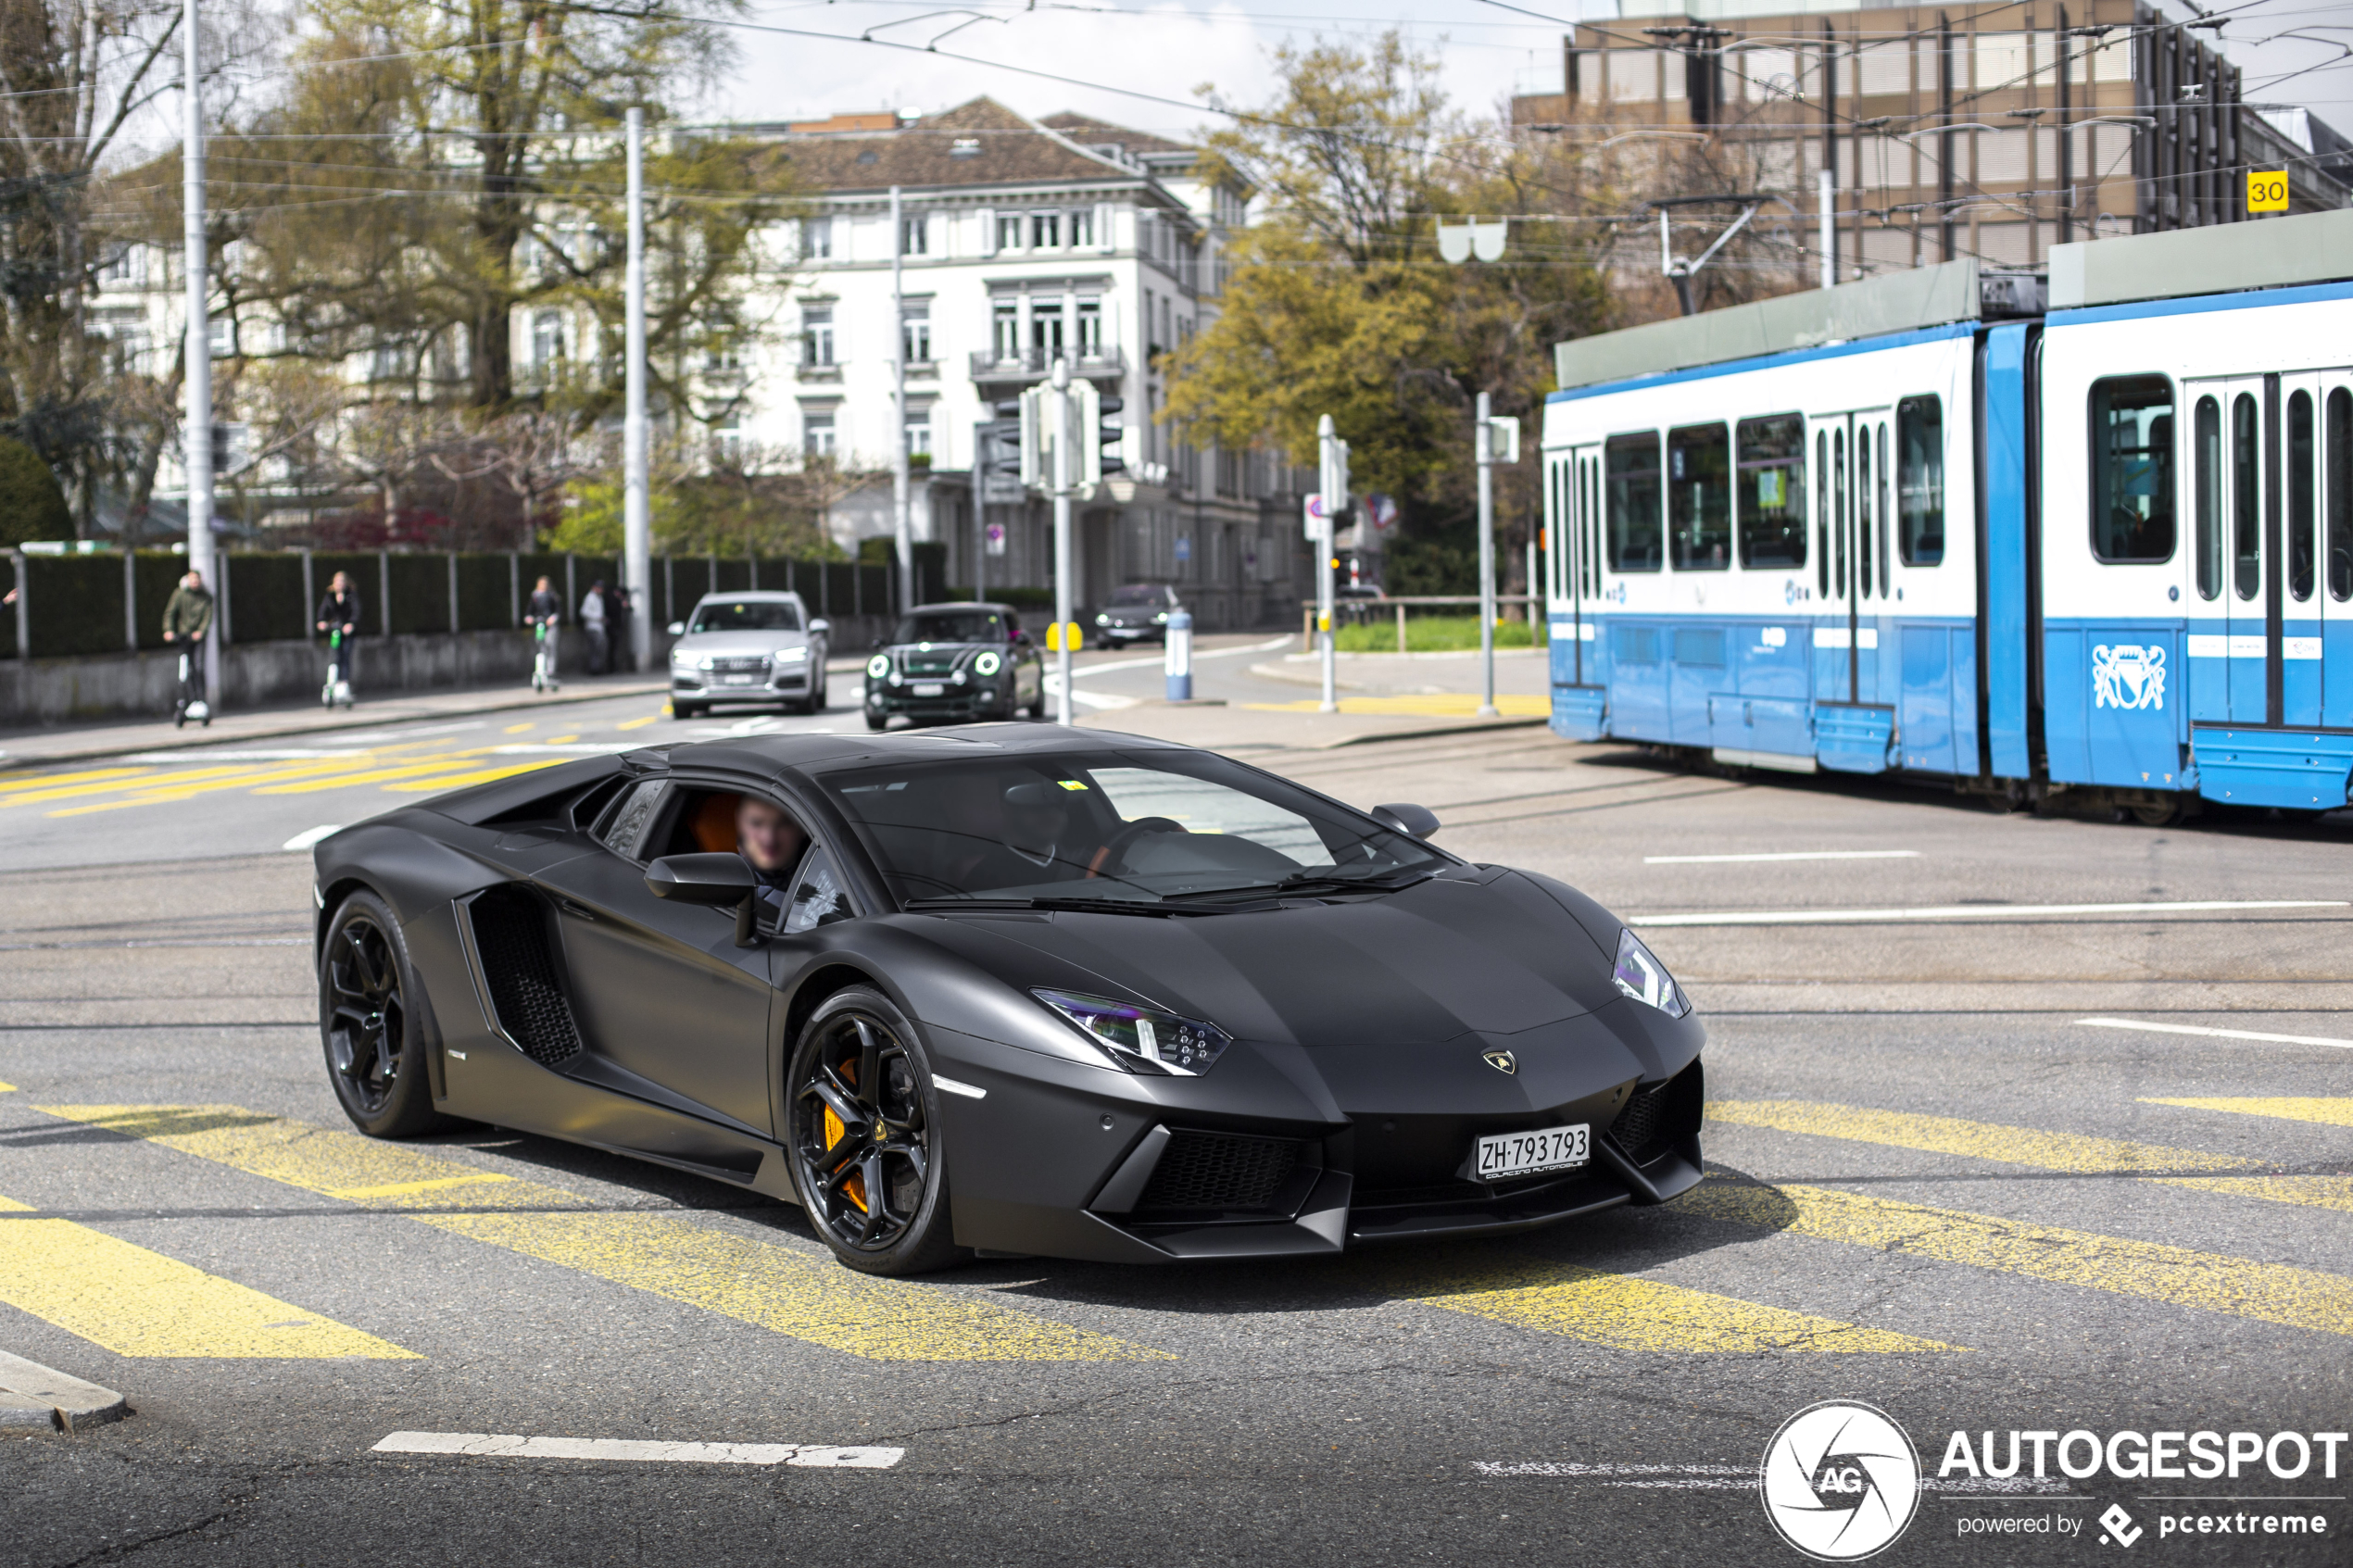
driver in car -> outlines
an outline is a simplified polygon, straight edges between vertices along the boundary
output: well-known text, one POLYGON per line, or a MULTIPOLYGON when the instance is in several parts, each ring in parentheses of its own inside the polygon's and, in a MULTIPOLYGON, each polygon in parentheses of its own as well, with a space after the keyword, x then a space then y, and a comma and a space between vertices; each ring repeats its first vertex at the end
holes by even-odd
POLYGON ((735 822, 738 852, 751 867, 760 884, 755 896, 763 907, 767 924, 780 928, 791 901, 791 879, 810 839, 781 809, 764 800, 746 795, 737 805, 735 822))
POLYGON ((952 843, 944 869, 950 885, 973 894, 1071 880, 1085 874, 1086 859, 1095 847, 1076 844, 1071 804, 1076 792, 1061 782, 1009 772, 999 778, 1019 781, 957 790, 949 800, 947 830, 952 843))

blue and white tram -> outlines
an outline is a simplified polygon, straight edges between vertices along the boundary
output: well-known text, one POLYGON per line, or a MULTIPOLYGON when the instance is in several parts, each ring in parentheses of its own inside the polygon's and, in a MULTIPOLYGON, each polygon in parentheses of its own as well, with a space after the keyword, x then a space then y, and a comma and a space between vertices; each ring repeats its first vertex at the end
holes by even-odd
POLYGON ((2307 809, 2345 806, 2353 759, 2353 211, 2057 246, 2045 309, 2043 279, 1954 263, 1566 344, 1543 424, 1554 729, 1568 737, 1631 739, 1745 768, 1928 774, 2020 802, 2064 794, 2164 821, 2194 798, 2307 809))

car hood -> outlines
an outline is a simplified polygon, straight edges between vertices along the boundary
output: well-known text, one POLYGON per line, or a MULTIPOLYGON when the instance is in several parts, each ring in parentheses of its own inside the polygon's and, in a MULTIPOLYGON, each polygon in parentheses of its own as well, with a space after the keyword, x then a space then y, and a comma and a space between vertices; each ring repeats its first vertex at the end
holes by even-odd
POLYGON ((1175 611, 1158 607, 1108 607, 1101 612, 1113 621, 1123 623, 1151 621, 1159 615, 1175 611))
POLYGON ((1563 905, 1533 882, 1514 872, 1486 868, 1432 879, 1393 895, 1341 903, 1297 900, 1279 909, 1204 917, 1151 917, 1063 911, 1015 919, 944 918, 957 933, 940 936, 1018 987, 1045 986, 1132 998, 1214 1022, 1239 1039, 1312 1047, 1419 1045, 1454 1039, 1467 1034, 1509 1035, 1581 1017, 1618 1000, 1609 957, 1563 905))
POLYGON ((777 648, 808 644, 810 637, 806 632, 783 632, 727 631, 691 633, 680 638, 675 646, 676 649, 698 654, 768 652, 777 648))

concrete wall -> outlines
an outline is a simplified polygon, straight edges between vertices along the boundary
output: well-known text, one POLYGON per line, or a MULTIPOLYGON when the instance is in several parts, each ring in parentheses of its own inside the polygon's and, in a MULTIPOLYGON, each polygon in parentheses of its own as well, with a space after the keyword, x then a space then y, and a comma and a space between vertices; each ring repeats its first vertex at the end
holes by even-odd
MULTIPOLYGON (((0 660, 0 729, 34 727, 90 719, 169 715, 178 692, 178 655, 161 651, 85 658, 0 660)), ((359 638, 352 678, 357 697, 463 686, 528 684, 534 655, 533 639, 524 631, 498 631, 359 638)), ((220 689, 215 696, 220 711, 317 700, 325 673, 325 645, 283 640, 222 647, 220 689)), ((889 625, 882 616, 834 617, 831 651, 837 657, 862 653, 889 625)), ((560 670, 568 676, 585 674, 589 641, 577 628, 567 628, 560 643, 560 670)), ((658 625, 653 633, 657 679, 673 641, 658 625)))

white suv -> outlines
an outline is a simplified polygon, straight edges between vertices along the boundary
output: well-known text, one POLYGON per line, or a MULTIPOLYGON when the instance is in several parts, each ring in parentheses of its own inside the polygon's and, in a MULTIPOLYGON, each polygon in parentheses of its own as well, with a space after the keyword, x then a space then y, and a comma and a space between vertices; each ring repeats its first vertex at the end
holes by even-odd
POLYGON ((810 617, 798 593, 751 591, 709 595, 698 601, 687 621, 670 623, 669 632, 679 639, 670 653, 672 711, 676 720, 697 717, 720 703, 775 704, 783 710, 816 714, 826 707, 825 660, 829 622, 810 617))

